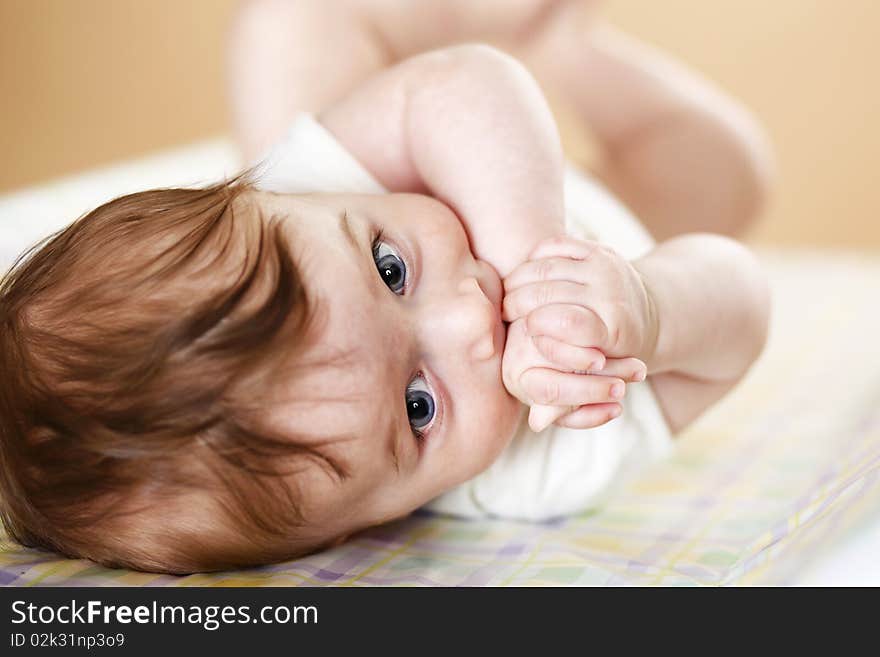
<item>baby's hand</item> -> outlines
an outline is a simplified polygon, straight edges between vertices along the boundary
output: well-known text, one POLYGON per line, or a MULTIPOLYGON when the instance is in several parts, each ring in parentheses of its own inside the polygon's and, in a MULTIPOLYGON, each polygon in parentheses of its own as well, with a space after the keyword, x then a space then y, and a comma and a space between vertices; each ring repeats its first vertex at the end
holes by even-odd
POLYGON ((504 383, 514 395, 533 406, 529 420, 533 429, 539 430, 555 420, 558 424, 580 428, 597 426, 619 415, 620 407, 615 400, 623 396, 625 387, 620 379, 639 382, 647 376, 644 362, 627 356, 649 357, 655 347, 657 336, 656 315, 648 292, 638 271, 618 253, 598 243, 566 237, 543 241, 526 261, 505 278, 504 318, 511 323, 503 365, 504 383), (544 359, 544 365, 536 361, 536 355, 544 359), (541 408, 535 404, 557 408, 541 408))
POLYGON ((502 364, 503 382, 510 393, 531 407, 529 415, 529 426, 537 433, 553 422, 561 426, 583 429, 599 426, 617 417, 622 409, 619 402, 625 394, 625 383, 643 381, 646 375, 646 368, 643 362, 635 358, 607 359, 597 349, 576 347, 571 348, 563 343, 548 343, 544 336, 529 336, 526 319, 519 319, 510 324, 502 364))
POLYGON ((537 344, 542 353, 552 360, 554 354, 565 354, 564 362, 570 361, 579 353, 585 361, 596 349, 609 358, 635 357, 645 361, 649 360, 656 346, 658 326, 654 304, 641 275, 631 263, 613 250, 596 242, 564 237, 547 240, 538 245, 526 261, 504 279, 503 318, 510 323, 525 317, 528 335, 541 338, 537 344))

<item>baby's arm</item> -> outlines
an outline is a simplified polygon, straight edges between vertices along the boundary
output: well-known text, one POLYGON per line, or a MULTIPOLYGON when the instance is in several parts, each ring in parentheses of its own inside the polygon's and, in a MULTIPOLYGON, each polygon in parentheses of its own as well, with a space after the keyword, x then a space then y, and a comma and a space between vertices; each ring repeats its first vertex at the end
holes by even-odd
POLYGON ((468 233, 474 255, 490 263, 504 277, 543 239, 564 234, 563 176, 564 162, 555 122, 538 85, 521 63, 488 46, 464 45, 421 54, 378 74, 320 113, 319 120, 391 191, 428 193, 447 203, 458 214, 468 233))
POLYGON ((659 328, 655 347, 644 356, 655 393, 673 431, 679 431, 730 390, 744 375, 763 349, 767 336, 770 307, 770 295, 767 280, 754 255, 738 242, 723 236, 693 233, 674 238, 660 244, 649 254, 633 263, 640 273, 653 300, 659 328))

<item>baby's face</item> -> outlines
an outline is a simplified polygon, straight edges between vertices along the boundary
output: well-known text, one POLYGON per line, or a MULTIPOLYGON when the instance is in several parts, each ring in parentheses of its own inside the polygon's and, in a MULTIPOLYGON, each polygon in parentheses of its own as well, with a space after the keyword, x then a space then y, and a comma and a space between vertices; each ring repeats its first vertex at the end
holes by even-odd
POLYGON ((317 366, 303 368, 286 390, 279 390, 271 421, 326 447, 343 465, 349 476, 335 477, 330 469, 315 468, 297 482, 313 512, 338 535, 399 517, 485 469, 509 442, 520 419, 521 405, 507 393, 500 378, 506 331, 501 319, 502 283, 491 265, 474 258, 460 220, 446 205, 429 197, 417 195, 288 195, 257 192, 253 195, 263 215, 284 215, 290 241, 307 289, 318 306, 317 341, 305 357, 317 366))

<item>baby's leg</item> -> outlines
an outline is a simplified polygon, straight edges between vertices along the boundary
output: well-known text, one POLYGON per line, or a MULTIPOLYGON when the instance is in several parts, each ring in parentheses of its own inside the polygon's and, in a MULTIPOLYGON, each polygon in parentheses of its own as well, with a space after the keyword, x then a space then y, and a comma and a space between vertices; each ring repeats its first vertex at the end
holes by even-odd
POLYGON ((241 3, 234 19, 230 35, 228 58, 229 91, 234 129, 246 163, 250 164, 282 135, 294 114, 300 111, 317 112, 343 95, 360 81, 385 67, 387 60, 380 44, 352 9, 354 3, 305 0, 293 2, 282 0, 249 0, 241 3))
POLYGON ((658 240, 687 232, 706 231, 738 236, 757 217, 765 202, 771 175, 771 157, 762 133, 745 109, 708 82, 669 57, 601 23, 590 5, 571 1, 560 3, 541 31, 518 54, 552 96, 561 99, 587 127, 603 152, 597 174, 644 222, 658 240))
POLYGON ((421 52, 461 42, 488 42, 510 52, 533 38, 559 0, 419 0, 295 0, 244 0, 234 18, 228 52, 230 96, 236 135, 248 162, 261 155, 282 133, 297 111, 317 112, 344 96, 361 82, 385 68, 421 52))

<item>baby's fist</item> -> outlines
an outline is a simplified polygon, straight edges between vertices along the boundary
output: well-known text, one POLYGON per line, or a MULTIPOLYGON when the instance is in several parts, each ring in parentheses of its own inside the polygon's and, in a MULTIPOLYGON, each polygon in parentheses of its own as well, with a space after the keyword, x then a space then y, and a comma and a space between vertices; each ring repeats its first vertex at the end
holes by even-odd
POLYGON ((649 292, 640 274, 631 263, 615 251, 599 243, 568 237, 545 240, 533 252, 528 260, 515 269, 505 280, 504 319, 510 323, 525 318, 528 335, 553 341, 548 348, 570 352, 576 349, 593 349, 612 357, 636 357, 647 361, 655 349, 658 331, 655 309, 649 292))

